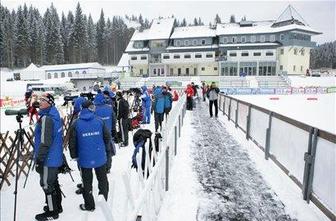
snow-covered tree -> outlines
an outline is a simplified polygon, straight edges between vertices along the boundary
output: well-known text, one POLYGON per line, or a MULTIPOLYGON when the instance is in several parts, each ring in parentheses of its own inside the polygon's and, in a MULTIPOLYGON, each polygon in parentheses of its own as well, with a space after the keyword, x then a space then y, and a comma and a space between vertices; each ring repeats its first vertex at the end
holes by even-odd
POLYGON ((235 15, 231 15, 230 18, 230 23, 236 23, 235 15))

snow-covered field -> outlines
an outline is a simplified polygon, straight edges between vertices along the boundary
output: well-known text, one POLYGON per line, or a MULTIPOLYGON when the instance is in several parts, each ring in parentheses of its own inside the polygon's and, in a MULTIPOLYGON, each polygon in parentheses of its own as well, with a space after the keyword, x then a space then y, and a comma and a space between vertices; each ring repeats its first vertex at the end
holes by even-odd
POLYGON ((336 93, 331 93, 329 94, 321 94, 307 95, 303 94, 293 95, 236 95, 231 96, 240 100, 245 101, 272 111, 296 120, 329 132, 336 134, 336 93))

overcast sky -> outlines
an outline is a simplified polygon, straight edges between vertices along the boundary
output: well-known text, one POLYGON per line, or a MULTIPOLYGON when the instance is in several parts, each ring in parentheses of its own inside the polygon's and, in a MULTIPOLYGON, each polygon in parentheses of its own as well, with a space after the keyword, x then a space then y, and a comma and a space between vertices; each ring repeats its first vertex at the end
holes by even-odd
POLYGON ((318 43, 322 43, 335 40, 335 13, 336 9, 334 0, 324 1, 269 1, 122 1, 100 0, 1 0, 1 4, 9 9, 15 9, 24 3, 38 8, 41 14, 53 3, 57 10, 60 17, 62 10, 66 15, 70 9, 74 14, 77 3, 79 1, 84 14, 91 14, 95 22, 99 19, 100 11, 103 7, 105 18, 115 15, 123 16, 132 14, 139 15, 140 13, 146 18, 151 19, 160 16, 166 17, 174 14, 176 18, 181 19, 185 17, 188 22, 192 22, 194 17, 200 17, 206 24, 213 22, 214 16, 218 13, 223 22, 227 22, 231 14, 236 15, 236 20, 240 20, 242 16, 246 16, 247 20, 276 20, 290 3, 294 7, 311 27, 323 33, 322 35, 313 37, 313 41, 317 41, 318 43))

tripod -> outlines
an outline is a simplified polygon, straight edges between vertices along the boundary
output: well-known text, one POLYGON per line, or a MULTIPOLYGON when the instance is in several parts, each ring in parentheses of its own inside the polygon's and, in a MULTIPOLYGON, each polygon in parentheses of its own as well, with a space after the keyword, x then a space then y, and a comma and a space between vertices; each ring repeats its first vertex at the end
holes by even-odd
MULTIPOLYGON (((20 153, 23 149, 24 140, 24 136, 26 137, 29 142, 32 146, 34 145, 30 138, 22 126, 22 122, 23 114, 19 112, 16 117, 16 119, 19 124, 19 128, 16 132, 15 138, 10 148, 9 161, 5 169, 5 174, 8 173, 11 167, 10 165, 10 161, 13 157, 15 160, 16 168, 15 175, 15 189, 14 193, 15 197, 14 204, 14 218, 13 216, 14 221, 16 221, 17 201, 17 197, 18 189, 17 191, 18 181, 19 177, 18 176, 20 153), (15 150, 16 152, 16 159, 14 158, 15 150)), ((33 160, 31 160, 27 176, 28 178, 30 169, 33 160)), ((5 179, 3 179, 0 186, 2 186, 5 179)))

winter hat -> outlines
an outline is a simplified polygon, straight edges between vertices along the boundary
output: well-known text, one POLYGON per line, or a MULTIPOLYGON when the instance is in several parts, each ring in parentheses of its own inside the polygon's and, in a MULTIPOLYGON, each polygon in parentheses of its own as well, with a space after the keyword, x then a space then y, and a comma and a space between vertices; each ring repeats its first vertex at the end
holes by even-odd
POLYGON ((90 111, 94 111, 94 104, 91 102, 93 101, 87 100, 82 103, 82 107, 83 109, 86 108, 90 110, 90 111))
POLYGON ((54 102, 54 97, 49 93, 45 93, 41 95, 41 99, 45 100, 45 101, 51 105, 52 105, 56 104, 54 102))

